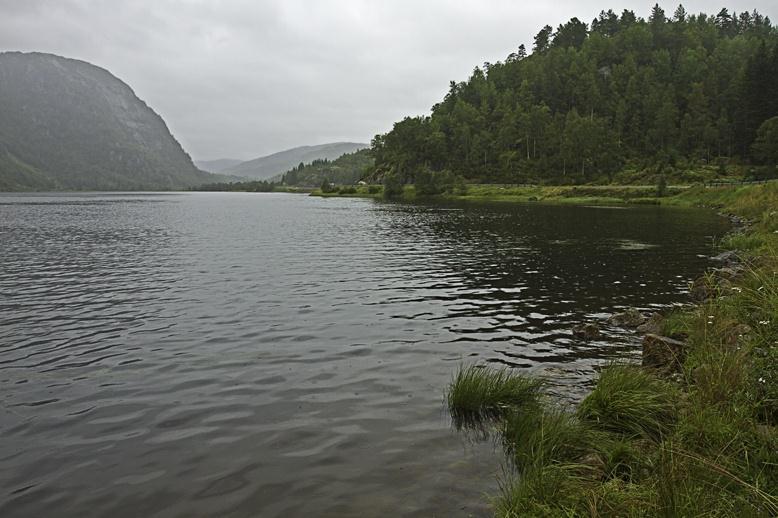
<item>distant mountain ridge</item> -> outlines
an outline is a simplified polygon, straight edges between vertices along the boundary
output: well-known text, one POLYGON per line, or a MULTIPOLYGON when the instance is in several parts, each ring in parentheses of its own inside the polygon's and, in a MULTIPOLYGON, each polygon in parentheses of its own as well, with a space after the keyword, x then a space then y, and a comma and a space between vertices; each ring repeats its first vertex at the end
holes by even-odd
POLYGON ((204 171, 212 173, 220 173, 229 169, 243 162, 244 161, 239 159, 221 158, 223 159, 205 160, 195 160, 194 163, 197 167, 204 171))
POLYGON ((199 170, 171 133, 163 119, 139 98, 128 85, 104 69, 83 61, 42 53, 3 52, 0 56, 0 190, 131 190, 180 189, 208 182, 219 181, 220 177, 199 170))
POLYGON ((316 160, 334 160, 347 153, 352 153, 361 149, 368 148, 370 144, 347 142, 338 142, 319 145, 297 147, 244 162, 219 172, 225 174, 255 179, 268 179, 286 172, 302 163, 310 163, 316 160))

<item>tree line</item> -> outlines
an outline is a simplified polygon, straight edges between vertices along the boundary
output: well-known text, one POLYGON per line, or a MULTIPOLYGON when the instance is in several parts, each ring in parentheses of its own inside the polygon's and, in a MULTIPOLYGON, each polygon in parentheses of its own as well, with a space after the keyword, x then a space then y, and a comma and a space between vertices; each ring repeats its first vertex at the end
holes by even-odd
POLYGON ((282 184, 290 186, 315 187, 321 185, 325 182, 329 184, 348 185, 357 183, 365 174, 368 169, 373 166, 373 160, 369 149, 363 149, 355 152, 343 154, 335 160, 321 159, 314 160, 308 164, 301 163, 284 174, 281 179, 282 184))
POLYGON ((443 100, 433 106, 429 116, 408 117, 394 124, 393 130, 372 139, 375 174, 392 182, 411 183, 433 175, 464 176, 469 180, 498 183, 548 182, 571 183, 607 179, 627 167, 635 169, 694 166, 719 162, 751 164, 766 164, 777 161, 778 115, 778 32, 767 17, 755 11, 736 13, 722 8, 717 15, 689 15, 681 5, 669 16, 657 3, 646 20, 629 11, 604 11, 588 25, 575 17, 555 29, 547 25, 536 34, 530 54, 523 43, 503 61, 476 67, 467 81, 451 83, 443 100))
POLYGON ((205 184, 189 189, 192 191, 220 192, 273 192, 278 184, 272 181, 256 180, 258 181, 230 182, 221 182, 205 184))

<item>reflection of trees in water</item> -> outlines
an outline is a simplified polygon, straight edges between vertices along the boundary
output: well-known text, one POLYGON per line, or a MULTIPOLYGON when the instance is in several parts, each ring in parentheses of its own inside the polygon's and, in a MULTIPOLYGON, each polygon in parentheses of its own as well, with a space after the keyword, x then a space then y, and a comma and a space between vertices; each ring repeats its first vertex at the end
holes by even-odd
POLYGON ((597 359, 611 358, 635 346, 621 339, 612 344, 608 332, 602 341, 585 343, 570 338, 570 327, 585 319, 601 317, 629 305, 647 309, 681 302, 687 279, 704 270, 710 249, 710 232, 726 230, 712 214, 701 211, 670 210, 655 207, 622 209, 539 205, 471 204, 448 203, 429 206, 392 205, 386 237, 419 259, 414 266, 419 277, 427 281, 418 283, 414 301, 430 300, 442 306, 440 312, 427 318, 443 320, 456 341, 479 342, 501 352, 501 361, 521 365, 546 361, 567 362, 582 357, 597 359))

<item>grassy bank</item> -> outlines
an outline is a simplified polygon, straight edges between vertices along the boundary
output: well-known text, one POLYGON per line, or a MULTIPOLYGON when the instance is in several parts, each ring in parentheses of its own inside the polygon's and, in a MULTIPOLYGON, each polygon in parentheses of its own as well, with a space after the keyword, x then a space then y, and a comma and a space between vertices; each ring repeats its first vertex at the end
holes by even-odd
MULTIPOLYGON (((437 199, 503 202, 535 202, 579 204, 583 203, 596 204, 613 204, 642 203, 657 204, 661 202, 656 198, 657 190, 655 186, 636 186, 632 185, 610 186, 531 186, 470 184, 461 194, 447 193, 431 196, 420 196, 413 185, 404 186, 403 193, 394 198, 403 201, 414 201, 420 199, 437 199)), ((311 195, 326 197, 363 197, 380 199, 384 197, 382 186, 358 186, 356 187, 342 187, 326 193, 318 189, 313 191, 311 195)), ((686 187, 670 186, 667 190, 667 195, 681 193, 686 187)))
POLYGON ((778 254, 778 184, 715 189, 690 188, 666 200, 669 204, 709 206, 751 220, 747 229, 728 238, 724 244, 736 248, 741 260, 704 276, 702 303, 666 315, 658 331, 682 344, 670 361, 650 368, 634 365, 609 365, 602 370, 595 388, 576 409, 562 409, 542 393, 539 382, 512 371, 495 371, 487 368, 465 367, 456 374, 448 391, 448 405, 457 426, 488 426, 501 438, 513 475, 502 484, 502 493, 494 498, 495 514, 502 517, 551 516, 677 517, 682 516, 778 516, 778 254))
MULTIPOLYGON (((445 193, 433 196, 420 196, 413 185, 405 185, 402 193, 394 198, 403 201, 413 201, 423 199, 436 199, 509 202, 533 202, 575 204, 652 204, 692 206, 698 205, 725 206, 750 197, 743 198, 743 193, 751 191, 751 184, 738 187, 717 187, 705 188, 702 184, 690 185, 668 185, 660 196, 656 185, 583 185, 547 186, 525 185, 469 184, 462 193, 445 193)), ((322 192, 320 188, 312 190, 311 195, 325 197, 358 197, 379 199, 384 198, 383 185, 363 185, 361 186, 344 186, 335 188, 330 192, 322 192)), ((767 200, 753 200, 756 210, 767 200)))

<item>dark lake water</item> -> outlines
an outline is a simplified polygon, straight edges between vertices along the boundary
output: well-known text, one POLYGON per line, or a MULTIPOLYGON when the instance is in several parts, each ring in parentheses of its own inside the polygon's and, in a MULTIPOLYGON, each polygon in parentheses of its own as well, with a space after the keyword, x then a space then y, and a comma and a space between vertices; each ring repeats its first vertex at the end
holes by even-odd
POLYGON ((707 267, 713 238, 727 231, 726 221, 709 212, 648 207, 631 209, 497 204, 402 205, 355 199, 323 199, 281 193, 0 195, 0 516, 263 516, 488 516, 484 495, 496 491, 502 453, 489 442, 472 443, 452 429, 442 401, 447 382, 460 362, 495 362, 549 376, 561 400, 580 398, 597 364, 638 353, 640 344, 632 334, 608 328, 604 339, 588 343, 572 338, 571 326, 632 306, 647 310, 684 302, 687 282, 707 267))

